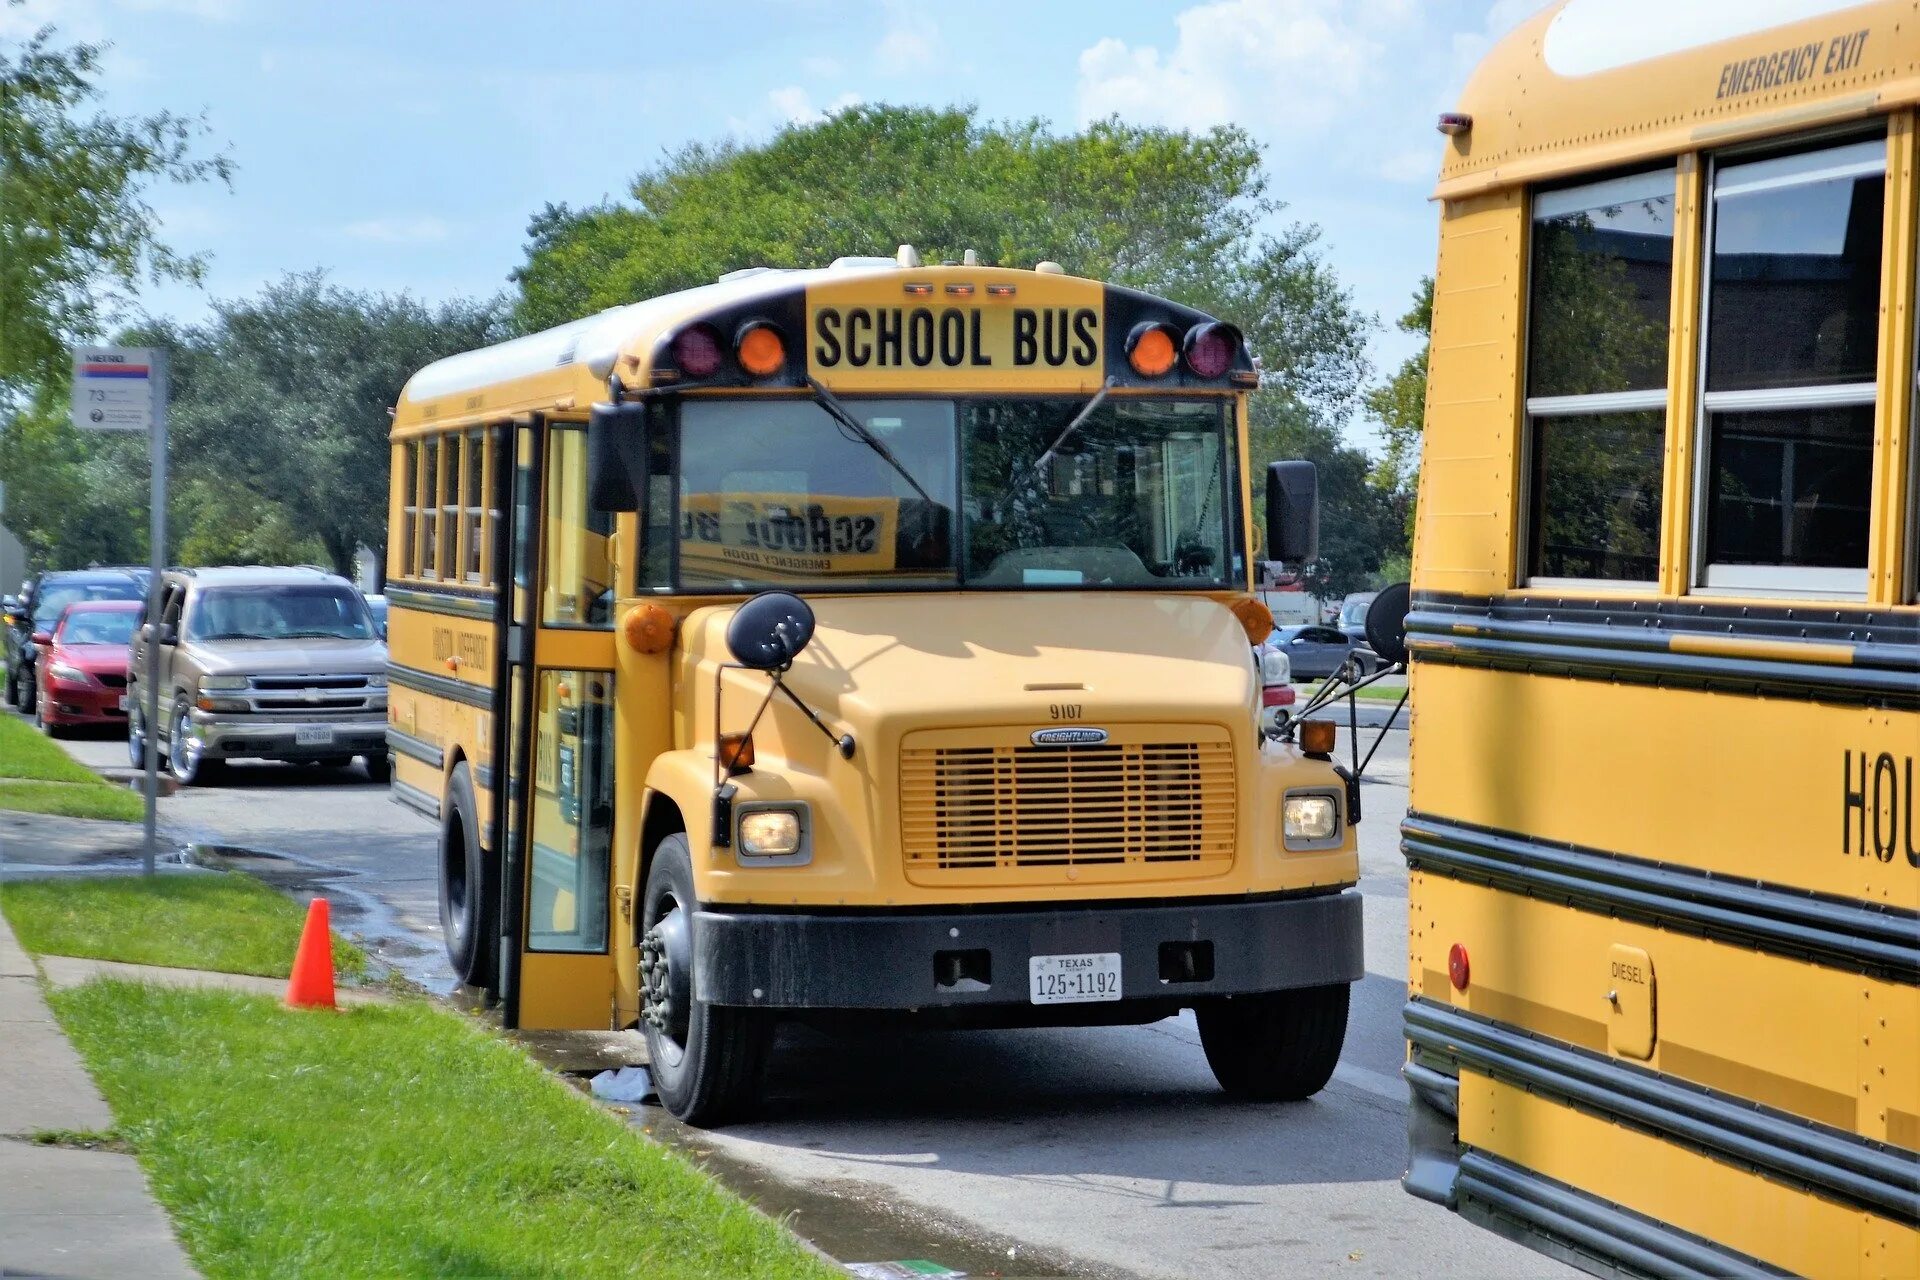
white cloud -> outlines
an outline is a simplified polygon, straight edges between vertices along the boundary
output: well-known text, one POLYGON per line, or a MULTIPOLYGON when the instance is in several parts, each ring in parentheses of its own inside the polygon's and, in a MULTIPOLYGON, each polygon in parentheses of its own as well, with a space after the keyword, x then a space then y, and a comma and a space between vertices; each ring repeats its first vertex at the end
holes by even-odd
POLYGON ((1377 176, 1390 182, 1423 185, 1431 185, 1441 163, 1441 146, 1437 137, 1434 142, 1424 146, 1409 147, 1381 158, 1375 170, 1377 176))
MULTIPOLYGON (((859 103, 862 99, 856 94, 849 92, 840 95, 823 108, 817 108, 806 90, 798 86, 788 86, 770 91, 767 96, 769 105, 783 122, 791 124, 810 124, 859 103)), ((734 132, 751 132, 744 121, 735 121, 734 132)))
POLYGON ((802 68, 808 75, 821 78, 831 78, 839 76, 842 72, 842 64, 837 58, 821 55, 813 55, 802 59, 802 68))
POLYGON ((932 63, 939 44, 939 30, 925 12, 896 0, 887 4, 887 29, 876 46, 874 55, 880 69, 884 74, 901 75, 932 63))
POLYGON ((444 220, 433 216, 394 216, 352 222, 340 228, 339 234, 345 238, 386 245, 415 245, 441 242, 449 237, 451 229, 444 220))
POLYGON ((1192 129, 1237 122, 1263 133, 1283 123, 1289 131, 1318 130, 1383 79, 1397 73, 1384 57, 1391 34, 1419 21, 1419 6, 1412 0, 1215 0, 1183 10, 1176 19, 1177 40, 1168 52, 1147 44, 1136 48, 1109 36, 1084 51, 1079 59, 1079 109, 1083 121, 1114 114, 1192 129))

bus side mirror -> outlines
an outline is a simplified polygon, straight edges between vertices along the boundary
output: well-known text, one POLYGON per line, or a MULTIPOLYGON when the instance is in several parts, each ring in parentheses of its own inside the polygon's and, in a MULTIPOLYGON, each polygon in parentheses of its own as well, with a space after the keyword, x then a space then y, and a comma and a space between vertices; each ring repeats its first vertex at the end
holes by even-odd
POLYGON ((1410 660, 1406 639, 1406 619, 1410 609, 1410 585, 1404 582, 1384 587, 1371 603, 1365 619, 1364 628, 1368 644, 1383 661, 1392 665, 1404 665, 1410 660))
POLYGON ((643 404, 622 405, 596 404, 590 412, 587 433, 587 489, 589 506, 603 512, 641 512, 646 491, 646 444, 649 421, 648 407, 643 404))
POLYGON ((1317 490, 1317 473, 1314 463, 1306 461, 1275 461, 1268 466, 1266 496, 1266 558, 1297 565, 1313 561, 1317 556, 1319 516, 1317 490))
POLYGON ((726 641, 735 661, 749 669, 773 672, 784 671, 807 646, 815 630, 815 616, 805 601, 787 592, 765 590, 740 606, 727 628, 726 641))

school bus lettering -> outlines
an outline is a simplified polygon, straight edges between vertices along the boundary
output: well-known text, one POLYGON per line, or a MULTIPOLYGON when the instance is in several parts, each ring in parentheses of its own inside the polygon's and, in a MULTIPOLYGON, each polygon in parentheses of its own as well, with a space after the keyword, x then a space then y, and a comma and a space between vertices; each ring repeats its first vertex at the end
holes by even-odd
POLYGON ((1764 55, 1723 64, 1715 97, 1722 99, 1799 83, 1818 77, 1827 77, 1850 70, 1860 64, 1870 29, 1862 29, 1823 40, 1817 40, 1764 55))
POLYGON ((1912 757, 1897 759, 1892 753, 1860 753, 1856 770, 1854 752, 1846 751, 1843 763, 1843 855, 1872 856, 1882 863, 1891 862, 1902 849, 1909 865, 1920 869, 1920 847, 1915 844, 1915 763, 1912 757))
POLYGON ((1008 367, 1019 369, 1092 368, 1100 359, 1100 313, 1091 307, 985 309, 829 306, 815 310, 813 362, 820 368, 941 369, 1008 367))
POLYGON ((490 661, 490 645, 486 637, 474 634, 458 633, 449 628, 434 628, 431 643, 434 657, 441 662, 457 658, 459 666, 477 671, 487 671, 490 661))
POLYGON ((893 567, 897 505, 884 500, 792 495, 734 495, 723 500, 711 495, 687 495, 680 518, 681 555, 689 564, 749 566, 792 574, 866 573, 893 567))

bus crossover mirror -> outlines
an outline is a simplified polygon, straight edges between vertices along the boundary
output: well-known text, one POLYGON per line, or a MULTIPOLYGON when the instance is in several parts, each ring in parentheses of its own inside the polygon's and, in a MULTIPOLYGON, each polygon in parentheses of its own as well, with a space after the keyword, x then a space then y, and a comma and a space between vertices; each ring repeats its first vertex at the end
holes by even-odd
POLYGON ((735 661, 750 669, 774 672, 784 671, 812 639, 816 625, 813 612, 803 599, 786 592, 768 591, 760 593, 740 606, 727 628, 726 641, 735 661))
POLYGON ((603 512, 641 512, 646 491, 646 444, 650 418, 648 405, 642 404, 596 404, 590 411, 587 433, 587 477, 589 506, 603 512))
POLYGON ((1406 640, 1406 621, 1410 608, 1410 584, 1402 582, 1383 588, 1370 604, 1364 622, 1364 630, 1369 645, 1385 664, 1397 666, 1406 664, 1410 658, 1406 640))
POLYGON ((1319 521, 1316 467, 1309 461, 1275 461, 1268 466, 1266 497, 1266 558, 1296 565, 1304 564, 1317 558, 1319 521))

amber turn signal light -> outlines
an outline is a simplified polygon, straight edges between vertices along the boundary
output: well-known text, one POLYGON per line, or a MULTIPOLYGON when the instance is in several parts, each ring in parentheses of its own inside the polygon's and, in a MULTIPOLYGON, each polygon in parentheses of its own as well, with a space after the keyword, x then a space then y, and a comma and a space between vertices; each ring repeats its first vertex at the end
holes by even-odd
POLYGON ((743 370, 755 377, 768 377, 780 371, 786 360, 785 344, 780 331, 772 325, 764 323, 752 323, 742 330, 736 342, 736 357, 743 370))
POLYGON ((1130 365, 1135 373, 1144 378, 1157 378, 1165 375, 1173 368, 1178 356, 1178 348, 1171 330, 1163 324, 1147 321, 1136 326, 1129 335, 1127 343, 1127 354, 1130 365))
POLYGON ((1302 750, 1308 753, 1319 755, 1331 754, 1334 749, 1336 741, 1336 726, 1332 721, 1320 720, 1308 720, 1299 725, 1299 743, 1302 750))
POLYGON ((755 760, 754 744, 750 734, 742 733, 722 734, 719 739, 719 758, 730 774, 744 773, 751 768, 755 760))

